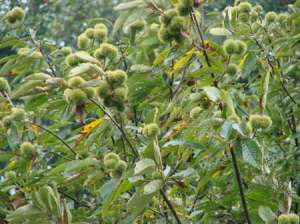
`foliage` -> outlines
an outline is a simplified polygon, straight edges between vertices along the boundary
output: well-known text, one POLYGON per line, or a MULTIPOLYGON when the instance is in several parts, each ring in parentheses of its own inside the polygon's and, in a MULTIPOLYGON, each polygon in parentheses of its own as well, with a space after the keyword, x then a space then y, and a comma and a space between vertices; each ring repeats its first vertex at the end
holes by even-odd
MULTIPOLYGON (((74 42, 68 34, 55 36, 52 25, 46 26, 42 36, 33 25, 31 11, 25 6, 25 15, 21 8, 9 7, 0 19, 3 30, 0 41, 0 167, 0 223, 57 223, 61 224, 108 223, 221 223, 299 223, 300 184, 299 177, 299 125, 300 113, 299 106, 300 4, 299 0, 282 13, 270 12, 254 2, 238 1, 224 7, 222 11, 214 10, 216 4, 200 0, 165 1, 161 0, 132 0, 114 4, 114 15, 119 15, 114 22, 110 22, 111 16, 95 19, 88 23, 69 17, 75 24, 74 42)), ((57 4, 61 7, 69 1, 45 1, 46 6, 57 4)), ((95 7, 86 3, 82 11, 95 7)), ((69 25, 63 24, 63 31, 69 25)))
MULTIPOLYGON (((36 31, 38 36, 46 37, 47 39, 57 43, 57 44, 62 45, 66 44, 72 45, 76 45, 76 35, 95 20, 99 19, 101 17, 105 18, 105 21, 113 20, 116 16, 113 10, 113 6, 119 3, 121 0, 113 0, 109 1, 101 0, 85 0, 83 5, 81 1, 67 0, 59 1, 61 0, 1 0, 0 9, 0 15, 4 15, 8 10, 16 6, 21 6, 27 11, 26 24, 36 31)), ((0 31, 3 31, 1 26, 0 31)))

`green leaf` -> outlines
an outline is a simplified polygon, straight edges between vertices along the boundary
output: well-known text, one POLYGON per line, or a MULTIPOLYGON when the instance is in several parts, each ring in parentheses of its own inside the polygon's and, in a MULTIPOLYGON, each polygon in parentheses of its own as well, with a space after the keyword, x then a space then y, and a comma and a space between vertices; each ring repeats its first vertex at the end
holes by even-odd
POLYGON ((263 80, 263 92, 261 102, 262 109, 264 110, 266 106, 267 102, 267 98, 269 89, 270 73, 269 71, 267 72, 266 73, 263 80))
POLYGON ((72 172, 76 170, 78 170, 91 166, 96 166, 100 163, 99 162, 97 159, 93 158, 85 158, 87 159, 74 161, 69 162, 67 166, 66 167, 65 172, 72 172))
POLYGON ((106 199, 102 205, 102 209, 101 210, 102 214, 104 217, 108 215, 109 211, 113 205, 113 204, 119 197, 122 193, 128 191, 132 186, 128 180, 126 179, 124 180, 120 180, 118 184, 115 187, 111 193, 106 199))
POLYGON ((121 3, 113 8, 115 9, 113 10, 119 11, 123 11, 136 8, 141 7, 145 5, 145 2, 142 0, 137 0, 128 2, 124 3, 121 3))
POLYGON ((224 90, 222 90, 222 98, 225 103, 227 107, 227 115, 236 115, 234 104, 231 96, 230 93, 224 90))
POLYGON ((71 77, 79 75, 89 71, 90 69, 91 68, 90 63, 83 63, 79 65, 78 66, 71 69, 68 76, 71 77))
POLYGON ((32 94, 35 90, 35 88, 43 85, 44 83, 44 81, 42 80, 29 80, 31 81, 27 81, 27 82, 20 85, 19 88, 15 89, 12 93, 11 97, 15 99, 20 97, 32 94))
POLYGON ((232 132, 232 123, 233 122, 226 120, 222 126, 220 134, 220 136, 224 138, 225 139, 229 139, 230 136, 232 132))
POLYGON ((261 219, 267 223, 271 223, 270 224, 274 222, 275 221, 277 217, 275 213, 268 207, 262 206, 260 206, 258 212, 261 219))
POLYGON ((205 149, 207 148, 203 145, 196 142, 181 140, 183 139, 175 139, 171 140, 163 144, 162 148, 173 146, 181 146, 183 145, 193 149, 197 149, 200 150, 205 149))
POLYGON ((14 46, 20 46, 24 45, 24 41, 19 39, 15 37, 8 37, 10 38, 2 39, 0 45, 0 49, 14 46))
POLYGON ((244 140, 243 139, 241 143, 242 147, 242 151, 243 159, 248 163, 254 167, 259 168, 261 163, 262 155, 261 149, 260 148, 256 141, 248 139, 244 140))
POLYGON ((132 65, 130 69, 132 72, 140 73, 144 73, 149 72, 152 70, 152 67, 145 65, 139 64, 135 64, 137 65, 132 65))
POLYGON ((50 176, 61 175, 62 172, 72 172, 77 171, 82 169, 87 168, 91 166, 95 166, 99 165, 99 161, 94 158, 87 158, 83 160, 76 160, 64 163, 58 165, 54 168, 49 171, 47 175, 50 176))
POLYGON ((218 27, 216 28, 212 28, 209 30, 210 34, 214 35, 215 36, 229 36, 233 34, 228 30, 226 28, 218 27))
POLYGON ((210 100, 214 102, 218 101, 220 98, 220 92, 216 87, 212 87, 208 86, 207 87, 203 87, 203 89, 205 93, 210 100))
POLYGON ((130 11, 126 11, 121 14, 119 16, 115 22, 113 28, 112 32, 112 36, 113 38, 116 34, 122 27, 127 20, 129 16, 130 16, 132 12, 130 11))
POLYGON ((155 59, 153 63, 153 65, 155 65, 156 66, 161 64, 166 58, 169 54, 171 52, 172 48, 166 48, 158 54, 155 59))
POLYGON ((163 183, 162 180, 154 180, 150 182, 144 186, 144 191, 142 192, 146 195, 149 195, 155 193, 160 190, 160 187, 161 189, 163 183))
POLYGON ((137 216, 143 212, 147 207, 149 203, 153 196, 154 195, 146 195, 139 192, 138 192, 134 194, 128 202, 127 205, 128 211, 135 216, 137 216))
POLYGON ((85 62, 89 62, 97 64, 99 64, 98 60, 90 55, 90 54, 84 51, 79 51, 74 54, 81 60, 85 62))
POLYGON ((146 170, 150 169, 154 169, 156 165, 154 161, 151 159, 143 159, 137 162, 134 170, 134 174, 136 175, 143 174, 146 170))
POLYGON ((250 72, 254 71, 257 66, 257 59, 255 53, 251 52, 248 52, 241 61, 240 64, 241 69, 243 77, 247 77, 252 73, 250 72))
POLYGON ((103 75, 103 77, 105 73, 104 73, 103 69, 98 66, 94 64, 88 63, 81 63, 81 64, 76 67, 75 67, 69 72, 68 76, 71 77, 79 75, 92 71, 96 72, 100 75, 103 75))
MULTIPOLYGON (((26 205, 21 207, 20 207, 16 210, 10 213, 6 218, 6 220, 10 223, 16 223, 14 224, 22 223, 27 220, 29 220, 33 222, 36 218, 37 219, 40 221, 47 218, 46 214, 42 211, 31 205, 26 205)), ((46 222, 45 224, 47 223, 48 224, 50 222, 46 222)))
POLYGON ((155 140, 153 140, 153 152, 154 158, 156 162, 156 163, 161 170, 163 167, 162 159, 161 154, 160 147, 158 142, 155 138, 155 140))

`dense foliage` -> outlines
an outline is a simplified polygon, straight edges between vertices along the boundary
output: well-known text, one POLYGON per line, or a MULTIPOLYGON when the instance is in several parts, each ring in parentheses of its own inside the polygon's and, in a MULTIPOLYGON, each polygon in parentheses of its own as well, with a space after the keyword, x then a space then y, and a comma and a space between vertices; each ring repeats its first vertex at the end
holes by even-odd
MULTIPOLYGON (((81 1, 68 5, 68 1, 44 1, 47 15, 56 15, 59 29, 54 27, 52 22, 36 26, 30 5, 2 4, 0 48, 0 223, 82 224, 87 223, 186 223, 221 224, 262 223, 299 224, 300 182, 299 108, 300 0, 288 5, 288 1, 280 1, 272 7, 281 12, 269 11, 256 2, 238 1, 217 7, 215 2, 196 0, 133 0, 120 3, 110 1, 115 12, 102 11, 106 18, 100 18, 93 6, 82 5, 81 1), (81 25, 76 6, 84 11, 91 9, 91 15, 81 25), (73 12, 66 23, 59 22, 65 17, 59 12, 73 7, 73 12), (52 33, 59 30, 79 33, 52 33), (58 8, 49 7, 48 3, 57 4, 58 8)), ((28 1, 38 5, 38 1, 28 1)))

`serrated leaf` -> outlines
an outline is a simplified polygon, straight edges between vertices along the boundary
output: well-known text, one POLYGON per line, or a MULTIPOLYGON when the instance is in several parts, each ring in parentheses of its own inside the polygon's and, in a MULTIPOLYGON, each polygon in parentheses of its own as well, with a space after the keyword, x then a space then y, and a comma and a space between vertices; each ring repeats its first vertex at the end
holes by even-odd
POLYGON ((46 80, 52 77, 48 74, 44 73, 32 73, 34 74, 29 75, 24 78, 25 81, 34 80, 46 80))
POLYGON ((261 106, 263 110, 265 109, 267 102, 267 98, 269 89, 270 73, 269 71, 267 72, 266 73, 263 80, 263 93, 261 99, 261 106))
POLYGON ((251 165, 257 168, 259 168, 261 162, 262 156, 262 154, 259 146, 254 140, 250 140, 246 139, 248 140, 244 140, 241 142, 242 148, 242 155, 244 160, 251 165))

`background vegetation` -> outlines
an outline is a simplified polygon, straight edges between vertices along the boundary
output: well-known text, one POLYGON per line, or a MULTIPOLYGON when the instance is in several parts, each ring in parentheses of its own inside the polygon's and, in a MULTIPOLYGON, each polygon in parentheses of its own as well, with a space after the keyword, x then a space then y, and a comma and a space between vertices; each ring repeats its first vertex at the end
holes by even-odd
POLYGON ((115 1, 28 0, 21 1, 3 0, 0 7, 0 223, 84 224, 89 223, 147 223, 262 224, 266 223, 299 224, 300 183, 299 142, 299 109, 300 1, 277 0, 253 1, 149 0, 115 1))

